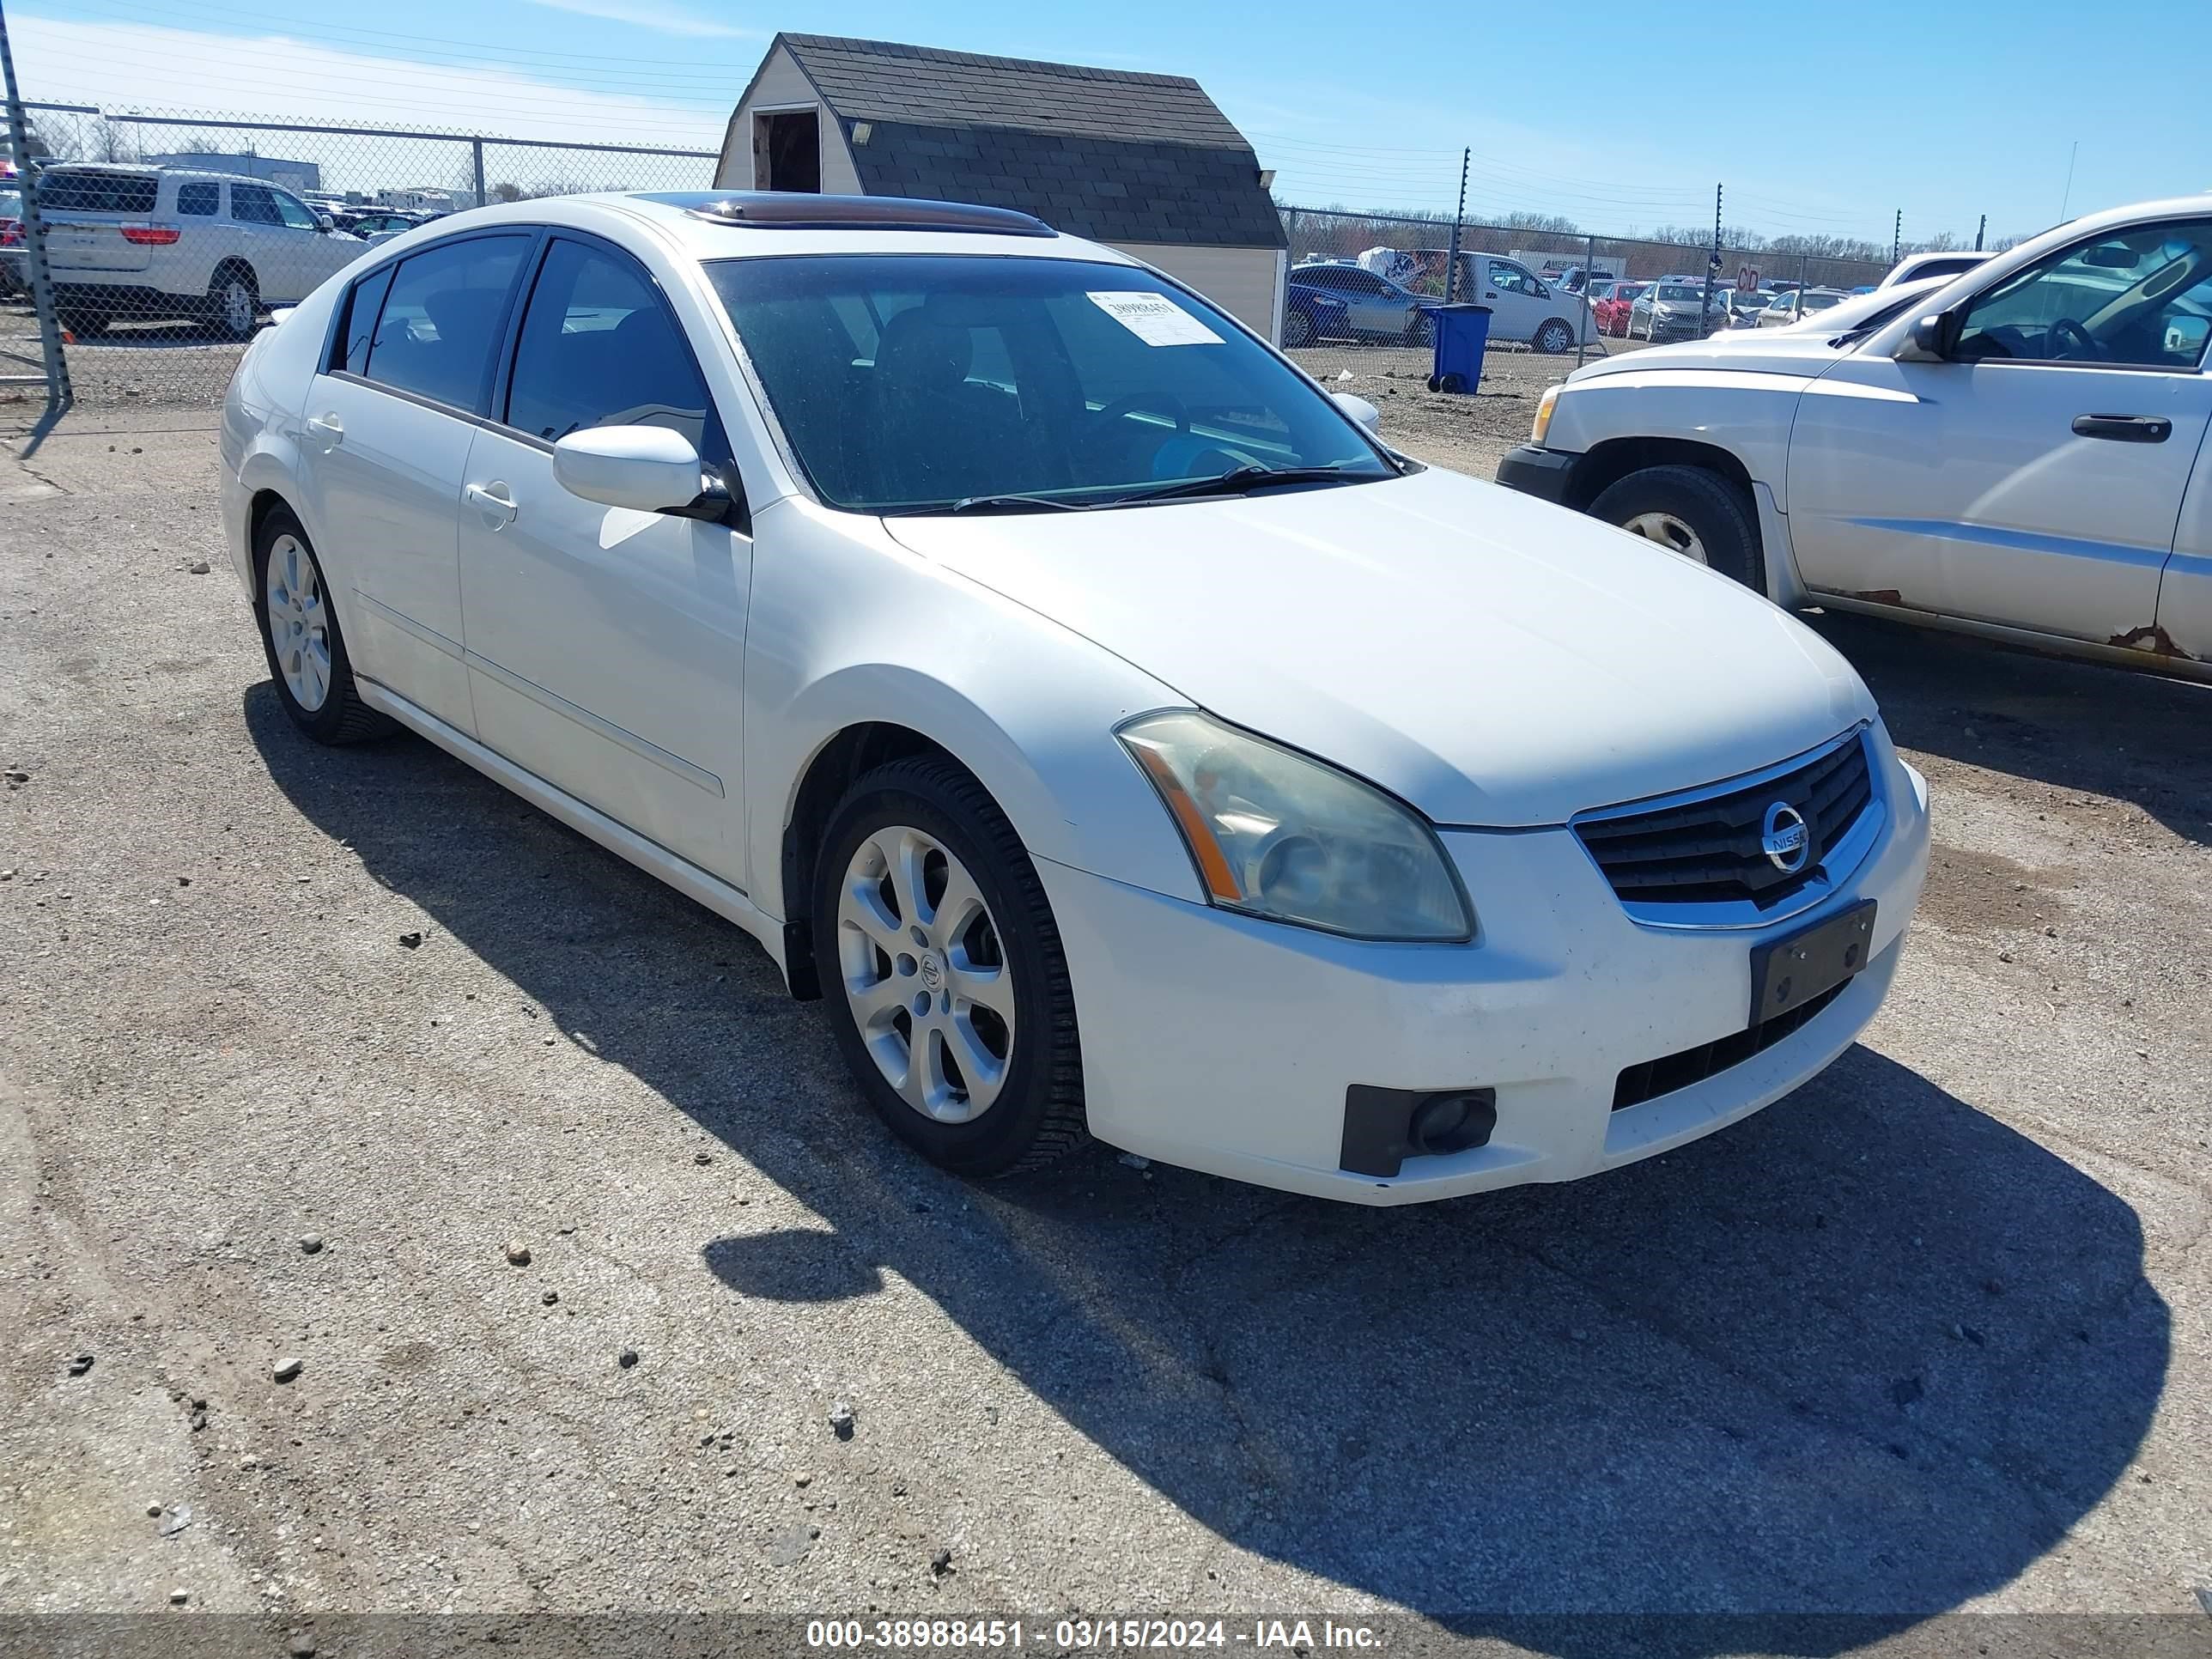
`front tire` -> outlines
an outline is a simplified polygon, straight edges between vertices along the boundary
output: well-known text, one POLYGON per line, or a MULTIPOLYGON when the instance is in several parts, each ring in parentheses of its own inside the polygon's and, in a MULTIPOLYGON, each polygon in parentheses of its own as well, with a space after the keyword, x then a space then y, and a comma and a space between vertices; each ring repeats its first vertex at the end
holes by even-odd
POLYGON ((385 736, 396 728, 389 719, 361 702, 326 580, 306 533, 289 508, 278 507, 266 514, 255 538, 255 612, 276 695, 294 724, 317 742, 336 745, 385 736))
POLYGON ((1408 324, 1406 332, 1405 342, 1408 346, 1419 349, 1432 349, 1435 342, 1436 322, 1433 313, 1423 310, 1408 324))
POLYGON ((1589 507, 1590 515, 1662 545, 1758 592, 1765 592, 1763 564, 1751 505, 1737 484, 1707 469, 1681 464, 1645 468, 1626 475, 1600 493, 1589 507))
POLYGON ((941 757, 915 757, 889 763, 856 781, 831 816, 815 876, 812 935, 816 967, 840 1046, 862 1092, 889 1127, 935 1164, 964 1176, 994 1176, 1037 1168, 1087 1140, 1076 1012, 1065 955, 1044 890, 1018 836, 991 797, 969 774, 941 757))

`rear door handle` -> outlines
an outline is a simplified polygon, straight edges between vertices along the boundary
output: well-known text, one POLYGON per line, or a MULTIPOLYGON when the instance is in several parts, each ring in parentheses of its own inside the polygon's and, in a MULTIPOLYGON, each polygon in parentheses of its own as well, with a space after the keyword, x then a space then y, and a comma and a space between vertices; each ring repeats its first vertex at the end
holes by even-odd
POLYGON ((343 441, 343 428, 336 413, 308 417, 306 424, 308 430, 320 444, 325 453, 335 448, 343 441))
POLYGON ((514 520, 517 513, 517 507, 503 482, 495 481, 488 484, 468 483, 463 490, 464 499, 484 515, 492 528, 496 529, 514 520))
POLYGON ((2170 418, 2144 416, 2085 414, 2076 416, 2070 425, 2074 434, 2087 438, 2135 443, 2160 443, 2166 441, 2173 428, 2170 418))

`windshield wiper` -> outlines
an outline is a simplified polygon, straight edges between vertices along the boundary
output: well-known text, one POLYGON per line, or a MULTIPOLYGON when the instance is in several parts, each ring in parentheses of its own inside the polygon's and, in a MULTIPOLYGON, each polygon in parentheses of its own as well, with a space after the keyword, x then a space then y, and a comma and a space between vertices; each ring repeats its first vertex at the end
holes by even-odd
POLYGON ((998 512, 1025 512, 1038 509, 1072 511, 1091 510, 1097 503, 1075 502, 1041 495, 1010 493, 964 497, 947 503, 897 509, 882 515, 887 517, 920 516, 998 512))
POLYGON ((1212 477, 1179 482, 1155 489, 1116 497, 1117 504, 1137 504, 1206 495, 1243 494, 1257 488, 1297 483, 1353 482, 1369 479, 1369 475, 1348 471, 1340 466, 1305 466, 1276 467, 1250 463, 1212 477))

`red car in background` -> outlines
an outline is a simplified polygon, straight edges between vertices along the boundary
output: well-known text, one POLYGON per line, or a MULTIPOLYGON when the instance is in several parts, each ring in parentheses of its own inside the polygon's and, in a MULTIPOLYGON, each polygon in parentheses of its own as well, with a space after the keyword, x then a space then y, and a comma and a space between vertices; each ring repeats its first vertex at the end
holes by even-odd
POLYGON ((1595 322, 1601 333, 1626 337, 1630 312, 1635 300, 1652 285, 1647 282, 1617 281, 1598 285, 1592 304, 1595 322))

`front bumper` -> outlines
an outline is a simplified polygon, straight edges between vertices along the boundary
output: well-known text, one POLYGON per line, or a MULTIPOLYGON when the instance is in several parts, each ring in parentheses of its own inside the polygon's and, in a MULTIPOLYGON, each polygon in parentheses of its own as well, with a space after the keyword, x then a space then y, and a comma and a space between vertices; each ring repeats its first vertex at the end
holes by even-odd
POLYGON ((1090 1128, 1107 1143, 1163 1161, 1280 1189, 1373 1205, 1419 1202, 1527 1182, 1573 1180, 1663 1152, 1732 1123, 1796 1089, 1842 1054, 1875 1012, 1892 980, 1927 868, 1926 787, 1882 738, 1876 745, 1888 821, 1859 870, 1817 909, 1765 929, 1684 931, 1638 925, 1569 830, 1442 832, 1478 909, 1480 937, 1471 946, 1423 946, 1350 941, 1170 898, 1049 863, 1039 863, 1066 949, 1081 1023, 1090 1128), (1688 1086, 1614 1111, 1621 1072, 1742 1031, 1749 1003, 1751 948, 1869 897, 1879 902, 1868 965, 1816 1016, 1771 1048, 1688 1086), (1486 1144, 1460 1152, 1411 1158, 1389 1178, 1342 1169, 1347 1089, 1353 1085, 1407 1091, 1495 1090, 1496 1126, 1486 1144))
POLYGON ((1555 504, 1564 504, 1572 498, 1574 470, 1582 459, 1580 455, 1528 444, 1517 447, 1502 458, 1494 477, 1496 483, 1555 504))

